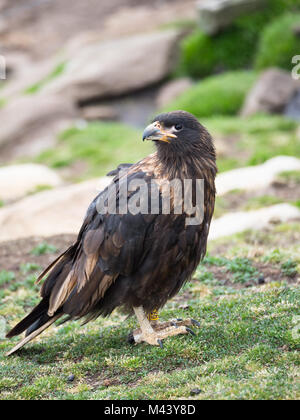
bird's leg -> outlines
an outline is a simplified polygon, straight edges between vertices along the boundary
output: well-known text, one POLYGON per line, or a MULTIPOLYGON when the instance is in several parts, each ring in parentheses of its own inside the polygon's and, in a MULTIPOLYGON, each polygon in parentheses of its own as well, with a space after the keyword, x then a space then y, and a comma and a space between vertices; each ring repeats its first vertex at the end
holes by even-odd
POLYGON ((191 333, 189 334, 196 335, 188 326, 196 325, 198 326, 200 325, 197 321, 191 320, 184 321, 180 320, 172 321, 161 323, 157 322, 158 317, 155 317, 154 322, 150 322, 151 316, 147 317, 142 307, 133 308, 139 323, 141 327, 133 332, 133 340, 135 343, 146 342, 152 345, 160 345, 162 348, 162 340, 168 337, 177 335, 191 333))

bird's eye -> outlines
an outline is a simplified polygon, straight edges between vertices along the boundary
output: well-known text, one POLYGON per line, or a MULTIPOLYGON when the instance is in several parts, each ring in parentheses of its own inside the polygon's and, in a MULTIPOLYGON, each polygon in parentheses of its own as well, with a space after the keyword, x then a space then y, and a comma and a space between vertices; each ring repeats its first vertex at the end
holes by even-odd
POLYGON ((178 131, 182 130, 183 127, 182 124, 176 124, 174 127, 176 131, 178 131))

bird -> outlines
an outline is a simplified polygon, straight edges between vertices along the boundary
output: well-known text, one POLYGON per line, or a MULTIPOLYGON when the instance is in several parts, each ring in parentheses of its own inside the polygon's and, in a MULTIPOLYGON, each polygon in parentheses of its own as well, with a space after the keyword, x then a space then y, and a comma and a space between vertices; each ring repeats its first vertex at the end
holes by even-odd
POLYGON ((137 344, 142 342, 163 347, 163 339, 181 334, 195 334, 191 326, 200 324, 193 319, 158 322, 158 311, 173 297, 191 277, 206 253, 207 240, 215 202, 216 152, 211 135, 195 116, 185 111, 173 111, 158 114, 143 132, 143 140, 154 142, 155 151, 135 164, 121 164, 107 175, 113 176, 111 183, 97 195, 88 208, 82 226, 74 243, 44 270, 36 281, 42 281, 40 302, 29 314, 7 333, 6 337, 10 338, 26 331, 26 336, 6 355, 11 355, 37 336, 62 316, 65 321, 84 318, 84 324, 101 316, 107 317, 117 308, 130 316, 135 315, 140 326, 127 336, 130 342, 137 344), (185 191, 190 198, 191 206, 184 207, 185 191), (197 180, 202 180, 202 189, 197 187, 197 180), (178 187, 170 188, 174 179, 178 187), (197 199, 198 189, 203 200, 197 199))

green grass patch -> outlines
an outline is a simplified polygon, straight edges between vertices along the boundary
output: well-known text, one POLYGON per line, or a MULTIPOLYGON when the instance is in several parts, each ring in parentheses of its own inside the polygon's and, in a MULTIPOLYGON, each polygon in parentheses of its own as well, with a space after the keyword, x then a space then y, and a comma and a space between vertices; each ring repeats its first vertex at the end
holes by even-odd
POLYGON ((287 276, 289 277, 293 277, 297 275, 298 272, 297 267, 298 266, 297 262, 291 259, 288 259, 287 261, 281 264, 281 268, 283 273, 287 276))
POLYGON ((243 207, 243 209, 247 211, 250 210, 255 210, 263 207, 267 207, 273 205, 281 203, 284 200, 279 199, 279 198, 274 196, 264 195, 264 196, 249 198, 243 207))
POLYGON ((148 142, 142 143, 142 132, 120 123, 110 123, 98 122, 88 124, 82 128, 75 127, 67 130, 61 134, 57 147, 44 152, 37 158, 38 162, 44 163, 55 168, 60 168, 72 165, 79 161, 85 163, 86 166, 78 177, 80 179, 93 176, 104 175, 111 170, 116 168, 120 163, 135 162, 146 156, 153 150, 153 145, 148 142))
POLYGON ((228 272, 232 273, 231 281, 234 283, 239 283, 243 284, 252 281, 256 282, 258 280, 259 274, 258 270, 254 267, 251 262, 248 258, 236 257, 232 259, 222 257, 218 257, 207 255, 203 261, 203 264, 210 266, 214 265, 218 267, 224 267, 224 272, 228 272))
POLYGON ((255 80, 256 74, 250 71, 237 71, 209 77, 199 82, 193 86, 166 107, 167 112, 168 111, 181 109, 192 113, 197 117, 209 117, 215 115, 234 115, 239 111, 244 101, 245 97, 255 80))
MULTIPOLYGON (((271 272, 278 267, 282 270, 294 270, 293 246, 298 246, 297 240, 300 230, 300 223, 274 226, 271 231, 246 232, 223 240, 210 242, 211 251, 197 271, 196 277, 186 285, 176 298, 168 302, 160 314, 161 320, 190 317, 199 320, 201 328, 195 328, 196 336, 184 335, 165 339, 163 349, 143 344, 132 346, 126 340, 128 333, 137 326, 135 318, 128 319, 117 310, 108 318, 100 318, 82 327, 79 320, 51 327, 36 340, 11 357, 6 358, 5 354, 19 339, 0 340, 0 392, 2 400, 10 399, 89 400, 105 399, 120 400, 186 399, 191 397, 191 390, 197 388, 202 391, 192 398, 203 399, 297 399, 299 392, 299 339, 295 332, 298 327, 299 291, 295 277, 289 282, 281 281, 275 276, 262 286, 244 287, 247 275, 254 276, 255 263, 267 255, 271 272), (231 286, 221 285, 209 270, 217 268, 227 276, 241 275, 240 283, 231 286), (250 250, 257 250, 258 246, 263 248, 264 255, 253 260, 247 256, 250 250), (270 256, 270 249, 284 249, 278 253, 270 256), (73 383, 67 380, 72 373, 75 377, 73 383), (281 247, 276 248, 278 241, 281 247)), ((14 287, 0 288, 0 319, 6 318, 7 330, 22 318, 39 300, 38 286, 34 285, 36 265, 29 263, 17 268, 18 282, 14 282, 14 287)))
MULTIPOLYGON (((197 29, 183 40, 181 47, 181 58, 178 67, 178 73, 190 75, 191 77, 198 78, 209 75, 215 72, 248 68, 252 65, 255 60, 257 50, 260 39, 260 35, 263 28, 283 13, 289 11, 299 10, 299 0, 286 1, 282 0, 269 0, 267 8, 240 16, 228 27, 217 34, 212 36, 203 33, 201 29, 197 29)), ((280 45, 287 45, 287 42, 291 41, 286 33, 286 26, 282 25, 281 32, 278 30, 275 37, 272 37, 273 43, 268 43, 270 50, 265 54, 271 57, 275 49, 275 56, 278 57, 280 52, 287 53, 280 45), (283 33, 282 39, 278 39, 277 33, 283 33)), ((288 45, 287 49, 291 50, 293 44, 288 45)))
POLYGON ((10 271, 2 270, 0 272, 0 286, 2 286, 9 283, 15 279, 15 275, 14 272, 10 271))
POLYGON ((255 67, 259 70, 271 67, 279 67, 287 70, 291 70, 293 66, 291 62, 293 56, 299 55, 300 47, 300 38, 293 31, 296 25, 300 26, 300 13, 291 13, 282 16, 272 22, 264 29, 259 43, 258 50, 255 62, 255 67))
POLYGON ((41 90, 44 86, 57 77, 61 75, 64 71, 66 67, 66 62, 60 62, 54 69, 50 74, 43 79, 25 89, 23 93, 28 94, 35 94, 41 90))
POLYGON ((300 171, 284 171, 278 175, 278 179, 281 180, 285 182, 290 182, 296 184, 300 184, 300 171))
POLYGON ((220 172, 244 166, 260 164, 273 157, 281 155, 300 157, 300 140, 296 133, 297 125, 295 122, 280 116, 257 115, 252 117, 247 118, 223 116, 200 119, 200 122, 206 127, 213 137, 234 135, 239 137, 238 141, 234 146, 230 148, 230 154, 227 156, 218 156, 217 164, 220 172), (238 155, 238 159, 232 156, 238 155))
POLYGON ((54 246, 45 242, 43 242, 32 249, 31 254, 36 256, 41 255, 55 253, 57 250, 58 249, 54 246))

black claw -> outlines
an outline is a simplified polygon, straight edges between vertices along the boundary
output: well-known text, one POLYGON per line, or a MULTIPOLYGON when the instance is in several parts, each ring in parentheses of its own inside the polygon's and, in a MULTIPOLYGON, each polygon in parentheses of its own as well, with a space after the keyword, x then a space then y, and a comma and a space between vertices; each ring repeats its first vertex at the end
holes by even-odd
POLYGON ((198 327, 200 327, 200 323, 197 321, 193 319, 191 319, 192 324, 198 327))
POLYGON ((195 336, 196 335, 194 331, 191 329, 187 327, 186 326, 186 331, 190 333, 191 335, 195 336))
POLYGON ((177 321, 179 321, 179 322, 183 320, 182 318, 178 318, 177 321))
POLYGON ((157 341, 161 349, 162 347, 163 349, 163 344, 162 340, 158 339, 157 341))
POLYGON ((127 342, 130 344, 134 344, 135 342, 134 338, 133 333, 130 333, 127 337, 127 342))

